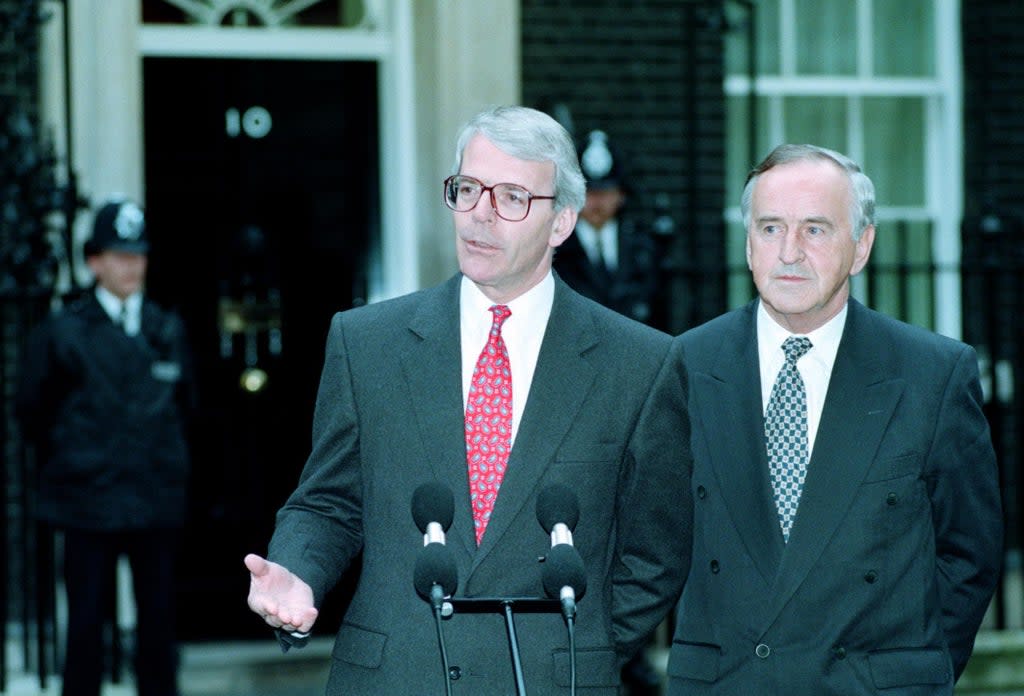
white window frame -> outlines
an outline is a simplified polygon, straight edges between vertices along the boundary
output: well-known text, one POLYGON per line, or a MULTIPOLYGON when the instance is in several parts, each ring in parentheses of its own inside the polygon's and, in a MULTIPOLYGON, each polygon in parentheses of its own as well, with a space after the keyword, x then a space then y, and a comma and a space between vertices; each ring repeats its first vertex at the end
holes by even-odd
MULTIPOLYGON (((961 254, 960 224, 963 212, 963 182, 962 61, 960 25, 960 0, 934 0, 934 78, 891 78, 872 75, 872 3, 891 0, 849 0, 856 3, 857 76, 796 75, 795 0, 779 0, 780 75, 757 76, 753 86, 758 99, 768 99, 769 123, 763 125, 770 143, 782 143, 785 131, 783 100, 791 96, 846 97, 848 113, 846 155, 863 162, 864 144, 863 99, 870 97, 916 96, 924 99, 925 127, 925 201, 923 206, 888 206, 881 200, 875 213, 880 227, 895 220, 930 221, 933 229, 932 258, 936 268, 934 281, 935 331, 959 339, 962 334, 961 287, 959 269, 961 254)), ((727 97, 746 97, 751 87, 748 75, 728 74, 724 86, 727 97)), ((724 214, 727 222, 742 224, 738 201, 729 201, 724 214)), ((862 300, 866 292, 862 275, 853 282, 853 294, 862 300)))

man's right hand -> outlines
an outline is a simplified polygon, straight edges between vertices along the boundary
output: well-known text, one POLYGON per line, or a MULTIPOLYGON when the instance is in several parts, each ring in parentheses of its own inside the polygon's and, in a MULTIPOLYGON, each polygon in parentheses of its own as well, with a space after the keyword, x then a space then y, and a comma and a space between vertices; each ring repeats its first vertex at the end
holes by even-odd
POLYGON ((248 554, 243 561, 250 573, 250 589, 248 597, 248 605, 252 611, 261 616, 268 625, 292 633, 309 633, 318 615, 318 611, 314 606, 312 589, 302 580, 283 566, 265 559, 255 554, 248 554))

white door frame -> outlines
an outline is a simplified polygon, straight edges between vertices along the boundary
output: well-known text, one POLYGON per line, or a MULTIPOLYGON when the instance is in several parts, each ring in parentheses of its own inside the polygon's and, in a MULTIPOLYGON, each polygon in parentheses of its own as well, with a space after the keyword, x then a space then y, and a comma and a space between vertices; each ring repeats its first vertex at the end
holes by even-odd
MULTIPOLYGON (((379 247, 370 254, 368 300, 372 301, 417 289, 421 271, 417 257, 417 138, 415 123, 412 0, 382 0, 366 4, 375 15, 370 28, 245 28, 192 25, 142 25, 137 0, 78 0, 70 4, 69 27, 73 127, 72 160, 81 192, 94 204, 116 191, 145 202, 142 60, 154 56, 375 61, 378 65, 381 213, 379 247)), ((64 138, 62 42, 63 3, 54 3, 55 17, 44 27, 41 90, 45 122, 53 124, 58 155, 69 150, 64 138)), ((89 235, 91 216, 87 213, 78 217, 73 235, 77 243, 89 235)), ((82 284, 89 278, 79 262, 75 274, 82 284)))

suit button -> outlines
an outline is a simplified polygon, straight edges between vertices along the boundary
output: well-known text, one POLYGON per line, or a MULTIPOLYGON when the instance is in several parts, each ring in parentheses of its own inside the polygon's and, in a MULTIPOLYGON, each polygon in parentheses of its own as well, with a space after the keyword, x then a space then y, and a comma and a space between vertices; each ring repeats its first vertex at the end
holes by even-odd
POLYGON ((895 506, 899 502, 899 498, 897 494, 891 491, 886 498, 886 503, 890 506, 895 506))
POLYGON ((872 570, 865 573, 864 579, 867 583, 871 584, 877 581, 878 575, 876 571, 872 570))
POLYGON ((844 646, 837 646, 833 648, 833 653, 836 658, 840 660, 845 659, 847 652, 844 646))
POLYGON ((755 653, 758 658, 764 659, 769 656, 771 651, 769 646, 763 643, 757 645, 755 649, 755 653))
POLYGON ((710 569, 713 574, 718 574, 720 570, 720 563, 716 560, 712 560, 710 563, 710 569))
POLYGON ((697 494, 699 499, 705 499, 707 495, 707 492, 705 487, 701 485, 697 487, 697 494))
POLYGON ((455 681, 461 679, 461 668, 457 666, 451 666, 449 669, 449 674, 450 680, 455 681))

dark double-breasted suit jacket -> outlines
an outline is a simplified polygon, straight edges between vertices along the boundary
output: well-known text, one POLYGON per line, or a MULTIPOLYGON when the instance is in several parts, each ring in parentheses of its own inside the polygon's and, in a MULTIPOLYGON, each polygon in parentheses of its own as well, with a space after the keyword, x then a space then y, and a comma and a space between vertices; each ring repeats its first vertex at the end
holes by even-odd
MULTIPOLYGON (((331 326, 314 422, 313 448, 297 489, 280 512, 268 555, 311 584, 318 603, 361 549, 362 571, 335 643, 328 694, 421 696, 446 693, 432 609, 414 590, 413 571, 424 540, 409 511, 413 490, 426 481, 442 481, 454 491, 456 517, 445 539, 457 562, 459 597, 544 597, 539 560, 550 549, 551 539, 536 519, 536 495, 550 484, 562 483, 576 491, 581 511, 573 539, 586 568, 587 590, 578 603, 576 634, 578 686, 587 694, 617 694, 620 664, 673 607, 685 576, 689 547, 688 429, 683 388, 668 366, 670 337, 622 317, 578 295, 556 277, 554 301, 522 419, 492 517, 480 547, 475 544, 468 492, 459 332, 459 275, 442 286, 336 315, 331 326)), ((499 613, 458 613, 442 622, 454 694, 498 696, 516 693, 505 621, 499 613)), ((520 613, 514 616, 525 682, 530 696, 568 693, 569 659, 566 627, 560 613, 520 613)))
POLYGON ((768 479, 755 322, 756 301, 679 337, 689 377, 694 459, 695 532, 691 571, 679 605, 669 664, 670 694, 829 696, 892 693, 904 696, 951 694, 995 587, 1001 559, 1002 521, 995 459, 981 403, 976 354, 969 346, 887 318, 851 300, 802 494, 788 545, 783 541, 768 479))

